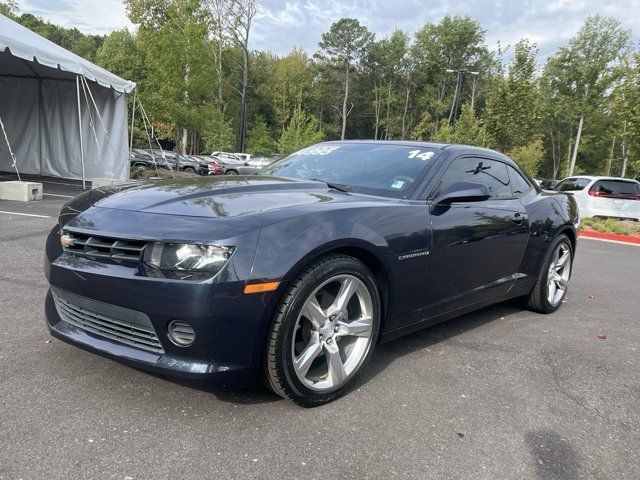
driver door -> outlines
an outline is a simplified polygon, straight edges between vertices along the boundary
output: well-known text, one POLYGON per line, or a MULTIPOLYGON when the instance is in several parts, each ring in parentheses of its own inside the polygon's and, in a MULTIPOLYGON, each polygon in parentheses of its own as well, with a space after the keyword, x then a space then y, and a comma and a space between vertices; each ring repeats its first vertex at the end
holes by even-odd
POLYGON ((455 201, 448 205, 431 205, 432 248, 431 267, 427 288, 427 309, 434 315, 456 310, 507 292, 514 283, 529 236, 529 225, 526 211, 519 199, 514 197, 506 165, 500 161, 474 156, 465 156, 454 159, 441 179, 433 198, 456 182, 474 182, 486 185, 491 195, 489 199, 481 201, 455 201))

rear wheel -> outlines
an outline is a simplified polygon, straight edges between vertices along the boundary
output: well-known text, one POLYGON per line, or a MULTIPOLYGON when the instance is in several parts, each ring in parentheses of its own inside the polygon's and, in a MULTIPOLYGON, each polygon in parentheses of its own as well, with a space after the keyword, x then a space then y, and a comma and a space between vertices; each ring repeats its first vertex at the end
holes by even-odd
POLYGON ((303 406, 311 407, 330 402, 345 393, 370 356, 378 333, 380 321, 380 298, 374 278, 369 269, 357 259, 340 255, 331 255, 314 262, 294 280, 282 299, 269 332, 266 365, 266 374, 269 385, 274 392, 303 406))
POLYGON ((567 235, 561 234, 551 243, 536 284, 528 298, 527 305, 531 310, 542 313, 551 313, 557 310, 561 305, 566 295, 568 289, 571 273, 573 257, 573 247, 567 235))
POLYGON ((238 173, 234 170, 230 170, 226 172, 226 175, 238 175, 238 173))

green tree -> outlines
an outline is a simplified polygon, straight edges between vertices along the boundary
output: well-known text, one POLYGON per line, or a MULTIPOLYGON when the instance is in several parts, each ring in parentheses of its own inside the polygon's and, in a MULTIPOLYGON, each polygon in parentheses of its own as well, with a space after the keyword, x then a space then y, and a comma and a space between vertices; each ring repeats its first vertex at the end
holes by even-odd
POLYGON ((542 140, 540 138, 536 138, 526 145, 516 146, 509 152, 509 156, 514 160, 528 173, 532 176, 535 177, 539 175, 541 162, 544 156, 544 149, 542 140))
POLYGON ((229 120, 225 118, 224 113, 213 107, 203 124, 202 129, 202 135, 205 142, 205 153, 210 153, 214 151, 232 151, 235 147, 236 142, 233 124, 229 120))
POLYGON ((573 175, 580 149, 583 129, 591 116, 602 110, 614 85, 620 78, 622 72, 621 68, 628 56, 630 48, 630 31, 622 27, 620 21, 614 18, 598 16, 589 16, 576 35, 570 40, 568 46, 561 47, 556 55, 552 56, 547 63, 545 75, 554 99, 568 107, 571 125, 577 124, 567 175, 573 175))
POLYGON ((435 142, 464 144, 489 148, 493 148, 494 144, 493 140, 480 119, 475 114, 473 108, 468 103, 462 106, 460 117, 459 117, 454 131, 448 123, 443 124, 434 137, 435 142))
POLYGON ((143 79, 145 60, 142 52, 138 47, 135 36, 126 29, 114 31, 106 37, 96 54, 96 60, 97 64, 117 75, 123 78, 138 82, 143 79))
POLYGON ((310 59, 302 49, 294 48, 291 52, 282 58, 276 59, 273 77, 273 97, 276 114, 276 120, 281 132, 284 132, 286 126, 295 109, 302 104, 311 89, 312 77, 312 71, 310 67, 310 59))
POLYGON ((341 139, 345 139, 347 119, 354 105, 348 106, 349 98, 349 86, 352 67, 358 65, 374 38, 373 34, 369 32, 367 28, 361 25, 357 19, 343 18, 331 25, 329 32, 323 33, 319 45, 320 51, 315 55, 321 60, 342 67, 344 71, 343 84, 344 91, 340 115, 342 122, 341 139))
POLYGON ((308 146, 319 142, 324 139, 324 134, 319 128, 318 122, 314 115, 305 113, 299 106, 294 112, 288 125, 281 137, 278 143, 278 150, 283 155, 287 155, 293 152, 308 146))
POLYGON ((194 151, 194 136, 189 135, 190 131, 201 132, 207 128, 207 117, 215 103, 215 92, 211 87, 211 73, 214 69, 213 60, 210 54, 211 45, 207 35, 208 29, 207 13, 202 7, 199 0, 126 0, 127 11, 132 22, 139 25, 137 35, 138 44, 144 53, 147 73, 140 85, 139 93, 142 100, 149 108, 154 120, 172 123, 176 127, 174 131, 178 134, 175 139, 183 152, 194 151))
POLYGON ((636 53, 633 58, 624 68, 621 80, 614 89, 610 98, 610 105, 606 108, 610 122, 608 135, 611 139, 611 148, 603 174, 608 175, 614 174, 622 176, 636 176, 640 173, 637 168, 640 157, 640 53, 636 53))
POLYGON ((509 67, 507 77, 498 81, 488 98, 483 116, 487 130, 496 143, 496 147, 506 153, 516 147, 521 147, 529 144, 539 130, 540 107, 538 82, 535 76, 537 47, 526 40, 522 40, 515 45, 515 56, 509 67))
POLYGON ((251 128, 249 129, 247 137, 247 151, 254 155, 270 155, 276 152, 277 146, 272 133, 269 129, 263 116, 257 116, 254 120, 251 128))
POLYGON ((481 83, 492 77, 497 67, 494 59, 487 49, 485 42, 485 31, 478 21, 468 16, 450 16, 446 15, 438 24, 427 24, 416 31, 411 54, 415 66, 413 70, 414 83, 419 86, 417 93, 417 104, 422 126, 429 124, 433 125, 433 134, 438 130, 442 121, 451 123, 453 111, 456 76, 446 70, 456 70, 462 68, 480 72, 479 80, 474 76, 470 81, 463 84, 462 97, 470 100, 471 106, 475 109, 478 104, 481 83), (431 119, 426 119, 427 114, 431 119))
POLYGON ((389 141, 397 132, 403 138, 406 130, 401 124, 406 114, 406 92, 409 81, 409 46, 410 40, 406 33, 400 30, 395 30, 390 37, 382 39, 370 45, 364 63, 373 80, 373 90, 374 98, 372 104, 374 108, 374 139, 383 138, 389 141))

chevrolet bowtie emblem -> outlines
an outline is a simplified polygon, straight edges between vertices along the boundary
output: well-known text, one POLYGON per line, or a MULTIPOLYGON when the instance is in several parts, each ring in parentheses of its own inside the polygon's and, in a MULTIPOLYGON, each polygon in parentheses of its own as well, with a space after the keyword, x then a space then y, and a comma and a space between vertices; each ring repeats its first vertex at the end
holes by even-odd
POLYGON ((60 236, 60 242, 63 248, 66 247, 71 246, 73 243, 73 239, 70 235, 66 234, 64 234, 60 236))

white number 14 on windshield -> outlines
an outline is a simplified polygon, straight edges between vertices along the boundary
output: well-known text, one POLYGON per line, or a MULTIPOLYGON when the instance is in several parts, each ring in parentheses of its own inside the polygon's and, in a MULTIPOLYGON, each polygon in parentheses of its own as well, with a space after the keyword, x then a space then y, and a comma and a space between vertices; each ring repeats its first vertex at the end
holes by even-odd
POLYGON ((408 152, 409 153, 408 158, 418 158, 424 161, 425 161, 431 158, 434 154, 434 152, 430 151, 413 150, 408 152))

